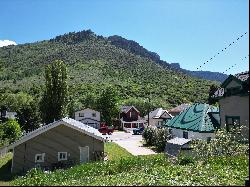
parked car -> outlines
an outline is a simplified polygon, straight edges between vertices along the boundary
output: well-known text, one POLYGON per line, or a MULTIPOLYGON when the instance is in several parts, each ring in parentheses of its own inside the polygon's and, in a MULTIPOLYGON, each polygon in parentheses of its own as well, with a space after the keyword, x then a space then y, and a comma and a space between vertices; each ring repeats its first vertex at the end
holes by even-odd
POLYGON ((110 127, 105 124, 102 124, 100 128, 101 129, 98 129, 100 133, 102 133, 104 135, 109 134, 107 135, 111 135, 113 133, 114 129, 113 127, 110 127))
POLYGON ((137 135, 138 134, 142 134, 144 130, 144 127, 139 127, 141 128, 137 128, 133 130, 133 134, 137 135))

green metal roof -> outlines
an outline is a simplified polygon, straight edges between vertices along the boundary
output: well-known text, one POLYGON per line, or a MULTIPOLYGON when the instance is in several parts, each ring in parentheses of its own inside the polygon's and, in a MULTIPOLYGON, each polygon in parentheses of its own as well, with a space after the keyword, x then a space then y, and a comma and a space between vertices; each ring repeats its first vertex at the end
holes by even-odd
POLYGON ((209 104, 203 104, 197 103, 192 105, 187 109, 181 113, 165 123, 165 126, 173 128, 186 129, 184 130, 199 132, 214 132, 215 128, 219 128, 219 114, 218 110, 213 107, 208 105, 209 104))

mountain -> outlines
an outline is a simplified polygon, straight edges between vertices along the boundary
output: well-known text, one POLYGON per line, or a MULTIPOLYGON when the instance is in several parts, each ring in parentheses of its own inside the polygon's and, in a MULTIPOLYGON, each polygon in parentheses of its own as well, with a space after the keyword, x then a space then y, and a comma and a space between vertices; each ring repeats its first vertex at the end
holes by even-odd
POLYGON ((13 46, 0 47, 0 92, 8 90, 15 92, 22 91, 30 93, 41 93, 44 85, 44 70, 46 65, 57 59, 61 59, 67 64, 69 75, 69 84, 72 95, 80 104, 89 94, 95 95, 100 93, 102 89, 110 85, 114 86, 118 91, 120 98, 124 101, 131 99, 143 101, 150 96, 152 102, 158 106, 166 107, 175 106, 182 103, 193 102, 206 102, 210 85, 220 83, 196 78, 186 74, 181 71, 177 71, 167 63, 161 60, 159 56, 155 53, 148 51, 134 42, 127 42, 128 40, 122 39, 118 36, 114 36, 106 38, 95 34, 90 30, 78 32, 71 32, 63 35, 57 36, 53 39, 13 46), (137 44, 135 45, 125 45, 121 42, 137 44))
POLYGON ((228 77, 228 75, 221 73, 217 72, 203 71, 192 71, 184 69, 181 68, 179 63, 168 63, 165 61, 161 60, 159 55, 157 53, 149 51, 142 46, 141 46, 136 42, 132 40, 128 40, 119 36, 116 35, 108 37, 108 40, 111 41, 111 44, 124 49, 134 54, 139 55, 143 57, 149 58, 159 64, 165 67, 172 68, 178 71, 181 71, 189 75, 197 77, 204 79, 222 82, 228 77))

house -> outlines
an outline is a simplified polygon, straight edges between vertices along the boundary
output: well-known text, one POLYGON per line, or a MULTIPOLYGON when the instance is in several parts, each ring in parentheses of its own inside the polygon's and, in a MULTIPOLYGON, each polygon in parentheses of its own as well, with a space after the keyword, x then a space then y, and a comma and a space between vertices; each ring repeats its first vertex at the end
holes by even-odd
POLYGON ((168 109, 168 113, 172 115, 173 116, 175 116, 179 114, 185 110, 189 107, 190 107, 190 104, 189 104, 183 103, 185 104, 182 104, 169 110, 168 109))
POLYGON ((140 112, 133 106, 122 106, 121 109, 120 117, 121 125, 123 129, 123 130, 128 131, 132 131, 137 128, 142 127, 145 125, 146 121, 141 118, 140 116, 140 112))
POLYGON ((12 173, 22 173, 27 171, 32 168, 39 167, 43 169, 53 169, 53 167, 63 165, 67 166, 86 162, 95 160, 102 159, 103 154, 104 150, 104 139, 100 132, 96 129, 92 127, 86 125, 80 122, 70 118, 64 118, 62 119, 41 127, 25 135, 20 139, 12 144, 8 148, 9 150, 13 150, 13 154, 11 170, 12 173))
POLYGON ((16 112, 8 112, 7 110, 3 110, 1 111, 0 112, 0 118, 3 119, 3 118, 8 119, 15 119, 17 114, 16 112))
POLYGON ((86 108, 86 109, 79 111, 75 112, 75 120, 79 121, 85 124, 93 127, 97 129, 101 128, 100 127, 100 112, 94 110, 89 108, 86 108))
POLYGON ((148 125, 151 126, 161 127, 163 123, 164 123, 168 120, 173 118, 174 117, 170 114, 169 114, 167 110, 163 110, 162 108, 159 108, 155 109, 156 110, 150 112, 148 116, 147 114, 144 118, 148 121, 148 117, 149 117, 149 121, 148 125))
POLYGON ((195 139, 205 139, 203 140, 214 138, 214 133, 215 129, 220 127, 219 111, 218 107, 214 107, 207 104, 203 104, 197 103, 192 105, 187 109, 172 119, 170 121, 166 122, 164 126, 169 128, 170 133, 172 134, 173 138, 178 137, 178 138, 195 139))
POLYGON ((230 129, 235 125, 239 125, 240 124, 244 126, 245 126, 242 131, 244 137, 249 139, 249 71, 248 71, 233 75, 229 75, 229 77, 221 84, 221 88, 220 88, 215 92, 214 97, 218 100, 220 109, 220 114, 221 126, 230 129))

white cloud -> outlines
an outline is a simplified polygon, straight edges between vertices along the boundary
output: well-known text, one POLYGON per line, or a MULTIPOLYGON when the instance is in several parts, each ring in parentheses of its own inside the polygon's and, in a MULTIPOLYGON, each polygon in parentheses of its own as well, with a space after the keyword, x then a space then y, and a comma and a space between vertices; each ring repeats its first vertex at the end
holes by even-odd
POLYGON ((16 42, 8 40, 0 40, 0 47, 11 45, 17 45, 16 42))

